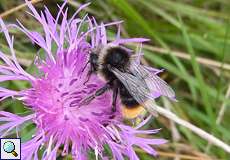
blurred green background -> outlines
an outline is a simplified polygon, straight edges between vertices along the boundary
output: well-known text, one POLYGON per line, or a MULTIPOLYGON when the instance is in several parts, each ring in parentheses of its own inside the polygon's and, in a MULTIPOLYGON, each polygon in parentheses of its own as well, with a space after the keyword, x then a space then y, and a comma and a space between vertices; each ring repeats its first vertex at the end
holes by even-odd
MULTIPOLYGON (((124 20, 122 28, 122 37, 146 37, 152 40, 143 46, 145 55, 145 63, 157 68, 164 68, 167 70, 160 75, 171 85, 176 92, 178 102, 170 102, 166 99, 157 100, 159 104, 169 109, 180 117, 192 123, 211 134, 230 144, 230 81, 230 24, 229 20, 230 14, 230 0, 92 0, 90 5, 86 10, 90 15, 95 16, 98 21, 109 22, 119 20, 124 20)), ((157 148, 160 154, 157 159, 173 159, 177 160, 182 159, 192 160, 209 159, 221 159, 226 160, 230 159, 230 155, 225 152, 221 149, 210 144, 205 140, 197 136, 189 130, 182 127, 165 118, 160 116, 145 127, 152 128, 163 128, 157 136, 168 139, 169 143, 157 148)), ((41 26, 30 16, 26 13, 27 7, 17 10, 18 6, 25 2, 22 0, 0 0, 0 13, 6 23, 16 23, 16 18, 18 19, 29 28, 41 31, 41 26)), ((34 68, 32 62, 39 48, 33 46, 23 34, 14 30, 10 30, 15 36, 15 48, 17 52, 17 56, 20 62, 28 72, 34 73, 34 68)), ((7 99, 0 103, 0 109, 9 111, 23 115, 27 111, 20 102, 7 99)), ((53 15, 57 14, 57 3, 61 4, 62 0, 44 0, 35 4, 38 9, 42 9, 44 4, 50 9, 53 15)), ((28 88, 28 83, 14 81, 1 84, 9 88, 17 89, 28 88)), ((79 5, 88 1, 69 0, 69 7, 70 15, 72 15, 79 5)), ((0 36, 0 49, 6 53, 10 53, 2 34, 0 36)), ((25 140, 34 132, 29 126, 24 130, 25 140)), ((141 159, 147 160, 152 158, 140 150, 137 150, 141 159)), ((117 29, 110 27, 108 35, 112 38, 117 29)), ((135 45, 129 44, 132 49, 135 45)), ((82 16, 86 13, 82 12, 82 16)))

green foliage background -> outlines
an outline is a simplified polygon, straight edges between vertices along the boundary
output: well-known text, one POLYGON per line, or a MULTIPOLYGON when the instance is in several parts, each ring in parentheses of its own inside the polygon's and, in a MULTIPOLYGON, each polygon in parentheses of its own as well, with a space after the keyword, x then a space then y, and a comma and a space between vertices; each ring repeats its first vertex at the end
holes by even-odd
MULTIPOLYGON (((228 144, 230 144, 230 108, 230 98, 225 96, 230 84, 230 40, 229 29, 230 25, 229 21, 230 15, 230 0, 91 0, 92 4, 87 8, 87 12, 91 15, 95 16, 98 21, 109 22, 117 20, 124 20, 122 31, 122 37, 146 37, 152 40, 143 46, 145 55, 146 62, 150 65, 159 68, 165 68, 167 71, 160 75, 173 87, 176 92, 178 102, 170 102, 166 99, 162 99, 157 102, 163 106, 166 106, 180 117, 190 122, 221 139, 228 144), (220 123, 216 123, 220 111, 223 106, 227 107, 220 123)), ((173 128, 180 134, 179 139, 175 138, 175 133, 172 128, 173 125, 171 121, 163 117, 158 117, 146 127, 153 128, 162 128, 159 137, 163 137, 169 140, 168 144, 158 148, 160 155, 159 159, 174 159, 174 155, 190 156, 184 159, 198 158, 202 159, 221 159, 225 160, 230 159, 229 155, 221 149, 213 146, 208 148, 208 142, 197 136, 189 130, 177 125, 173 128)), ((11 29, 11 31, 15 36, 15 47, 17 51, 17 56, 28 72, 35 73, 36 70, 31 62, 39 49, 30 44, 23 34, 11 29)), ((10 23, 15 23, 17 18, 28 27, 39 31, 42 28, 25 12, 28 8, 24 8, 4 17, 5 22, 10 23)), ((0 103, 0 109, 10 111, 19 114, 25 114, 30 111, 25 109, 21 103, 15 100, 7 99, 0 103)), ((23 0, 0 0, 0 11, 2 13, 23 3, 23 0)), ((37 9, 41 9, 45 3, 55 16, 57 9, 56 3, 61 3, 61 0, 47 0, 36 4, 37 9)), ((29 87, 25 82, 8 82, 0 85, 18 90, 29 87)), ((78 6, 86 1, 69 0, 70 15, 74 13, 78 6)), ((21 134, 24 140, 30 137, 34 133, 33 126, 27 126, 21 134)), ((2 34, 0 36, 0 49, 8 53, 8 48, 2 34)), ((138 149, 139 156, 143 159, 154 159, 138 149)), ((108 35, 113 36, 116 30, 110 27, 108 35)), ((133 44, 129 47, 135 47, 133 44)))

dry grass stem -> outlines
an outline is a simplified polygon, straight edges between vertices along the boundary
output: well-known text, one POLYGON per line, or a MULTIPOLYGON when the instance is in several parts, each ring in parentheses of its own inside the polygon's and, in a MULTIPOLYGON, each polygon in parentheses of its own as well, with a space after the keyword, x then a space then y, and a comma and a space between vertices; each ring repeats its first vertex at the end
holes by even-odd
MULTIPOLYGON (((222 102, 224 103, 222 104, 219 112, 218 115, 216 122, 216 123, 218 126, 221 122, 223 118, 224 114, 226 110, 227 103, 226 102, 222 102)), ((225 95, 225 97, 226 99, 230 97, 230 85, 229 83, 227 91, 225 95)), ((209 150, 212 145, 212 144, 210 141, 207 146, 206 152, 209 151, 209 150)))
MULTIPOLYGON (((22 4, 17 6, 4 12, 0 14, 0 18, 4 18, 9 15, 27 6, 27 4, 25 3, 22 4)), ((34 4, 39 2, 43 0, 31 0, 31 3, 34 4)))
MULTIPOLYGON (((181 138, 180 134, 176 127, 176 125, 174 121, 170 120, 170 125, 172 137, 173 143, 178 142, 181 138)), ((171 110, 172 106, 170 102, 167 100, 169 99, 163 98, 163 103, 165 108, 169 111, 171 110)), ((174 157, 174 160, 179 160, 181 159, 179 155, 180 155, 180 150, 177 149, 179 148, 175 148, 175 154, 178 155, 174 157)))
MULTIPOLYGON (((25 59, 23 58, 18 58, 17 56, 17 60, 19 63, 20 64, 24 66, 30 66, 32 62, 32 60, 25 59)), ((5 55, 10 59, 13 58, 9 55, 5 55)))
MULTIPOLYGON (((223 118, 223 116, 225 112, 227 103, 226 102, 222 102, 224 103, 222 104, 219 112, 218 115, 216 122, 216 124, 220 124, 223 118)), ((230 83, 228 86, 228 89, 225 95, 225 97, 227 100, 230 96, 230 83)))
POLYGON ((157 151, 158 153, 161 157, 176 158, 176 157, 182 160, 208 160, 206 158, 193 156, 181 154, 177 154, 168 152, 157 151))
MULTIPOLYGON (((154 113, 155 111, 162 115, 178 124, 187 128, 202 138, 206 140, 214 145, 215 145, 221 148, 227 152, 230 153, 230 146, 219 139, 203 130, 188 122, 178 117, 178 116, 164 108, 155 104, 154 107, 155 108, 151 111, 149 111, 154 113)), ((154 102, 149 102, 152 103, 156 103, 154 102)))
MULTIPOLYGON (((156 47, 148 45, 143 45, 143 48, 157 53, 164 54, 168 54, 170 53, 174 55, 179 58, 187 60, 191 60, 191 55, 188 54, 184 52, 176 51, 170 51, 166 49, 158 47, 156 47)), ((205 65, 209 67, 222 68, 225 70, 230 70, 230 64, 225 63, 223 64, 220 62, 206 58, 201 57, 197 57, 196 59, 198 63, 205 65)), ((132 44, 130 43, 131 46, 133 46, 136 44, 132 44)))

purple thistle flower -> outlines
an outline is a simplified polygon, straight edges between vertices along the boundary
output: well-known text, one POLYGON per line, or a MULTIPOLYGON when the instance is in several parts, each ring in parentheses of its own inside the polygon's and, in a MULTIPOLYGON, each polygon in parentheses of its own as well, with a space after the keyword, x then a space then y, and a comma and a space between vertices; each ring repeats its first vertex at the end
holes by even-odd
MULTIPOLYGON (((46 58, 43 60, 37 57, 36 65, 42 75, 32 75, 24 71, 17 61, 13 46, 14 37, 10 36, 6 25, 0 19, 1 29, 5 36, 13 58, 10 59, 0 51, 0 58, 4 63, 0 65, 0 82, 12 80, 22 80, 27 81, 31 84, 31 88, 19 91, 12 90, 0 87, 0 100, 12 97, 22 101, 34 113, 26 116, 21 116, 0 110, 0 137, 4 137, 10 134, 16 128, 17 132, 19 127, 27 123, 31 122, 36 125, 36 132, 30 140, 22 143, 22 160, 40 159, 38 153, 42 147, 46 148, 41 158, 52 160, 57 158, 61 147, 61 156, 71 154, 73 159, 82 160, 87 159, 89 150, 93 150, 97 158, 107 159, 104 150, 105 145, 108 145, 112 152, 114 159, 123 160, 125 156, 132 160, 139 160, 134 150, 134 146, 140 147, 148 153, 155 156, 157 153, 151 146, 165 143, 165 139, 153 139, 141 137, 137 135, 147 135, 156 133, 160 130, 140 130, 140 128, 148 122, 150 117, 143 121, 135 129, 122 123, 122 115, 119 109, 116 113, 111 112, 111 93, 108 92, 95 99, 89 104, 79 109, 78 104, 83 98, 92 93, 104 84, 96 75, 92 75, 88 83, 84 84, 89 68, 83 69, 87 62, 89 51, 96 46, 107 44, 106 26, 114 25, 118 25, 122 22, 116 22, 98 25, 95 19, 87 16, 81 19, 75 17, 79 12, 90 4, 85 4, 78 9, 71 19, 67 19, 67 9, 65 9, 66 2, 60 7, 56 18, 53 17, 47 8, 39 14, 30 2, 26 0, 27 5, 31 11, 31 15, 42 25, 44 34, 28 30, 19 22, 19 26, 13 25, 26 34, 31 40, 35 44, 41 47, 46 52, 46 58), (86 23, 89 28, 86 32, 81 32, 81 26, 86 23), (57 49, 55 52, 51 51, 52 45, 56 45, 57 49), (89 44, 86 40, 89 36, 91 40, 89 44), (60 25, 57 23, 61 21, 60 25)), ((117 45, 129 42, 143 42, 147 40, 143 38, 123 39, 120 38, 120 28, 116 38, 111 44, 117 45)), ((162 71, 157 69, 147 68, 155 73, 162 71)), ((141 55, 142 54, 138 54, 136 61, 138 64, 141 55)))

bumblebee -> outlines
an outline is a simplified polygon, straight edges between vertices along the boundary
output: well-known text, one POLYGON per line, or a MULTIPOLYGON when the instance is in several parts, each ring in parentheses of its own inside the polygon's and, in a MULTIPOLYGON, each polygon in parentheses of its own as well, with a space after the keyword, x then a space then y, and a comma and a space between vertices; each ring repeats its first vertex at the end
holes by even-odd
POLYGON ((89 78, 91 74, 95 73, 104 79, 106 83, 103 87, 99 89, 93 94, 86 98, 81 101, 80 105, 84 105, 89 103, 96 97, 101 95, 107 91, 112 89, 113 93, 112 109, 115 113, 116 109, 116 104, 117 96, 119 95, 122 105, 122 111, 125 118, 131 119, 135 118, 147 109, 149 111, 153 111, 155 106, 147 105, 150 103, 145 103, 146 101, 154 99, 162 95, 171 98, 175 98, 175 93, 168 84, 154 73, 150 71, 148 67, 136 62, 134 59, 134 56, 125 49, 119 46, 105 45, 107 46, 102 46, 95 49, 90 53, 89 61, 90 65, 89 78))

